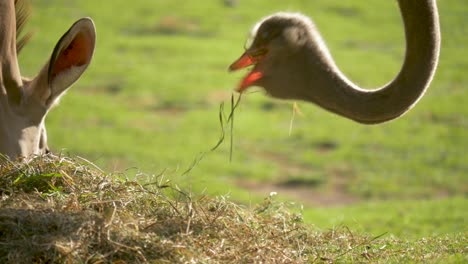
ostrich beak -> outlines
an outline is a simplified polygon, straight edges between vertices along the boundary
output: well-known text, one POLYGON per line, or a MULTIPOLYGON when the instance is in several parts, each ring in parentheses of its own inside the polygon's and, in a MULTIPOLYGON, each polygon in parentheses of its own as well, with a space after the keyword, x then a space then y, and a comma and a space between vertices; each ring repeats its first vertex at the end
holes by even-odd
POLYGON ((251 55, 246 51, 241 57, 234 62, 229 66, 229 71, 234 71, 245 68, 255 63, 255 61, 251 55))
MULTIPOLYGON (((234 71, 248 67, 257 63, 264 58, 267 53, 267 49, 258 49, 252 51, 248 50, 238 59, 229 66, 229 71, 234 71)), ((254 68, 242 81, 236 91, 241 92, 245 91, 249 87, 254 85, 256 81, 260 79, 264 76, 262 72, 259 71, 254 68)))

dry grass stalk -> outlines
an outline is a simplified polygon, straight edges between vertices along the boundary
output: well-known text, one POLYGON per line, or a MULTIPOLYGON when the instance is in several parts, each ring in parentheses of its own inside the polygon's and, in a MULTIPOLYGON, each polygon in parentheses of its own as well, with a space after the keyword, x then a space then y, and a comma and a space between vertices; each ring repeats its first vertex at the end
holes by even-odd
POLYGON ((129 180, 123 175, 107 174, 88 163, 61 156, 57 157, 49 155, 36 158, 27 163, 4 162, 0 169, 0 263, 281 263, 389 261, 396 262, 406 256, 416 261, 411 250, 393 250, 385 248, 393 241, 371 238, 355 234, 346 228, 338 228, 323 232, 313 231, 301 221, 300 214, 291 213, 284 204, 274 201, 273 196, 266 198, 263 203, 252 209, 234 203, 224 196, 213 198, 205 196, 195 196, 176 188, 161 175, 157 176, 138 174, 135 180, 129 180))

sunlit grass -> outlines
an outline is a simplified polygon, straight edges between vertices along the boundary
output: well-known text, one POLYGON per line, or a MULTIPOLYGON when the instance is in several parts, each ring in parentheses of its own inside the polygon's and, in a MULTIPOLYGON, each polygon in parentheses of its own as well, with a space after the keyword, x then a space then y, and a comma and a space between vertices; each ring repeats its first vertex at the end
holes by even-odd
MULTIPOLYGON (((279 102, 255 93, 246 95, 236 111, 234 130, 233 161, 229 162, 230 147, 227 141, 214 152, 209 152, 220 136, 218 116, 219 103, 229 100, 231 91, 244 73, 227 74, 227 66, 241 54, 248 31, 259 18, 279 10, 301 11, 314 19, 340 68, 355 82, 369 88, 377 87, 391 80, 398 71, 404 54, 403 30, 395 1, 268 1, 242 2, 235 8, 224 7, 221 1, 132 1, 112 0, 71 2, 55 1, 34 1, 34 13, 29 27, 37 33, 19 57, 23 74, 32 75, 45 63, 55 43, 74 21, 83 16, 91 16, 96 24, 98 37, 96 52, 92 64, 83 77, 63 98, 60 105, 49 114, 47 121, 50 145, 54 151, 81 155, 110 170, 125 171, 135 169, 150 172, 166 171, 167 176, 180 185, 193 191, 219 195, 230 193, 233 200, 244 203, 258 202, 271 191, 278 191, 282 199, 292 199, 310 209, 309 197, 292 197, 278 189, 291 179, 299 181, 312 193, 332 193, 338 182, 342 192, 356 200, 357 205, 342 209, 350 212, 353 220, 343 219, 348 225, 364 226, 375 218, 363 208, 368 200, 375 204, 372 210, 384 221, 395 223, 384 230, 392 234, 417 236, 430 235, 430 228, 455 232, 466 217, 465 199, 467 188, 468 104, 467 49, 466 14, 468 6, 464 1, 439 1, 442 35, 442 50, 439 67, 433 83, 424 97, 413 110, 398 120, 378 126, 363 126, 331 114, 315 106, 299 102, 303 116, 296 116, 290 136, 289 131, 292 103, 279 102), (431 201, 445 196, 450 204, 453 195, 457 197, 452 208, 459 215, 452 220, 457 224, 416 218, 408 223, 408 229, 386 214, 389 204, 379 202, 386 199, 393 205, 408 204, 418 215, 420 199, 428 199, 426 208, 443 209, 447 204, 431 201), (271 190, 246 189, 242 182, 248 182, 256 186, 270 186, 271 190), (181 176, 203 152, 208 152, 187 175, 181 176), (419 225, 430 226, 419 230, 419 225)), ((312 213, 305 213, 306 221, 319 223, 323 227, 339 224, 338 209, 319 209, 319 215, 336 215, 332 218, 321 218, 312 213)), ((363 228, 374 233, 375 227, 363 228)))

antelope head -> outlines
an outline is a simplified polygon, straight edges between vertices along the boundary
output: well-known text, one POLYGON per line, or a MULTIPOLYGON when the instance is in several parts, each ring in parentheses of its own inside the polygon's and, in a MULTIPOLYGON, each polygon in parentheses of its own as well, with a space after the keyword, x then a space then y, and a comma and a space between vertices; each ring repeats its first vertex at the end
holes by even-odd
POLYGON ((81 76, 90 63, 94 52, 96 35, 93 21, 88 18, 83 18, 75 22, 65 34, 59 39, 48 60, 38 74, 33 78, 25 78, 21 76, 17 58, 18 53, 30 37, 29 33, 19 40, 17 38, 29 14, 29 6, 22 0, 1 0, 0 5, 0 154, 12 159, 46 153, 48 152, 45 118, 51 108, 71 85, 81 76))

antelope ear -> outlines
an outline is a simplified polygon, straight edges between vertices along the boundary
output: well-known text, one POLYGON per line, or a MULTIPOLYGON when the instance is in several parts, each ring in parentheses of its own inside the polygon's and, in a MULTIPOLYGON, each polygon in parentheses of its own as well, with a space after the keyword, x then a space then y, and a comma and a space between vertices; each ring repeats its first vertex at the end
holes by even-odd
POLYGON ((46 105, 50 105, 79 78, 86 69, 90 63, 94 52, 96 37, 95 27, 93 21, 89 18, 82 18, 73 24, 69 30, 63 35, 56 45, 51 56, 48 66, 47 73, 47 85, 49 89, 49 95, 46 100, 46 105))

